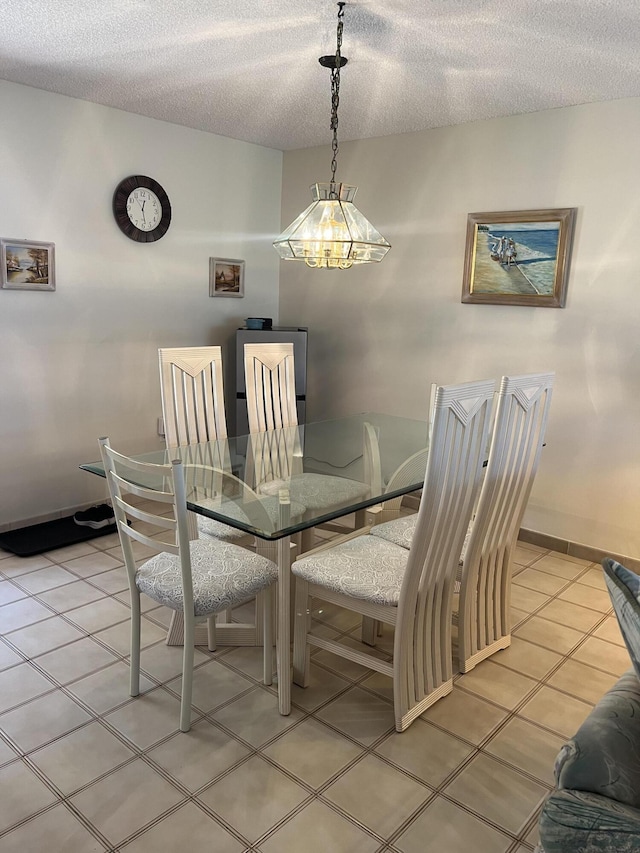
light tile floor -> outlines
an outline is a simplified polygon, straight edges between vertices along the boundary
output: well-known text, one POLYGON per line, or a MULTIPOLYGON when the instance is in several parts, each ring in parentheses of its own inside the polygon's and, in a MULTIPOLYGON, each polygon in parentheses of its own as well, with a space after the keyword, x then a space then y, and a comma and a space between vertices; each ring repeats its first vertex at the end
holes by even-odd
MULTIPOLYGON (((128 697, 128 597, 117 539, 113 535, 25 560, 0 551, 0 852, 49 850, 70 853, 168 853, 179 849, 239 853, 444 853, 523 853, 534 850, 540 804, 552 785, 552 767, 557 750, 629 664, 598 566, 522 543, 517 549, 513 593, 513 645, 455 681, 455 689, 400 735, 394 731, 389 679, 319 650, 313 657, 313 684, 306 690, 293 687, 293 711, 287 719, 278 715, 275 689, 260 685, 261 649, 222 649, 213 654, 201 648, 196 654, 192 732, 178 733, 181 651, 163 644, 169 613, 146 599, 143 618, 142 695, 134 700, 128 697)), ((358 617, 320 604, 314 614, 317 631, 358 644, 358 617)), ((391 638, 386 634, 379 644, 380 654, 388 653, 391 638)))

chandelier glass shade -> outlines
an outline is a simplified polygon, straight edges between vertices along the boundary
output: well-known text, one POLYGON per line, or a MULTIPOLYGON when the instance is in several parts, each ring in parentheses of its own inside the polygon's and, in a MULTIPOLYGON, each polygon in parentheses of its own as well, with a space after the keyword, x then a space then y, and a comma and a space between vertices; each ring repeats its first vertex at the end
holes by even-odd
POLYGON ((355 264, 380 262, 391 246, 352 203, 358 188, 343 184, 317 183, 310 187, 313 201, 275 241, 274 246, 284 260, 303 260, 309 267, 329 269, 346 269, 355 264))
POLYGON ((348 62, 341 54, 344 7, 345 2, 339 2, 336 55, 320 57, 320 64, 331 69, 331 127, 333 131, 331 171, 331 182, 314 184, 310 187, 313 201, 284 231, 272 244, 282 259, 304 261, 309 267, 323 269, 346 269, 357 264, 373 263, 381 261, 391 247, 385 239, 356 207, 353 202, 358 187, 336 182, 335 177, 337 166, 338 142, 337 138, 340 70, 348 62))

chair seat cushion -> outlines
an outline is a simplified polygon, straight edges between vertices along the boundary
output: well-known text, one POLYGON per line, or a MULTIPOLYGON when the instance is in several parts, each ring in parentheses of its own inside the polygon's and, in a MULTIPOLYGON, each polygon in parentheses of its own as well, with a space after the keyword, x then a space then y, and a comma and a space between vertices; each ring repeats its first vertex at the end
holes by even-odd
POLYGON ((334 506, 341 506, 357 500, 366 498, 369 493, 369 486, 362 482, 336 476, 312 473, 293 474, 289 480, 277 480, 266 482, 260 485, 259 490, 261 494, 276 495, 281 488, 289 488, 291 501, 303 505, 309 510, 329 509, 334 506))
MULTIPOLYGON (((203 506, 248 525, 261 529, 266 522, 265 513, 271 528, 276 528, 279 514, 279 498, 270 496, 255 502, 255 513, 251 514, 251 509, 246 506, 240 506, 234 501, 215 498, 208 499, 201 502, 203 506)), ((198 514, 197 523, 199 534, 212 538, 227 541, 235 541, 251 535, 245 531, 234 528, 220 521, 203 516, 198 514)), ((290 506, 291 519, 304 515, 305 507, 301 504, 292 502, 290 506)))
POLYGON ((231 542, 242 539, 249 535, 244 531, 237 529, 218 521, 199 515, 197 520, 198 534, 204 537, 231 542))
POLYGON ((402 517, 374 526, 371 530, 372 535, 388 541, 403 548, 409 549, 411 544, 417 521, 417 513, 409 516, 402 517))
MULTIPOLYGON (((199 539, 190 543, 194 607, 194 616, 204 616, 215 613, 253 596, 277 580, 278 570, 274 562, 237 545, 221 541, 199 539)), ((154 600, 175 610, 183 609, 182 576, 180 561, 178 557, 163 551, 145 562, 136 573, 136 587, 154 600)))
POLYGON ((400 590, 409 556, 409 551, 383 539, 366 534, 293 562, 292 572, 303 579, 351 597, 384 605, 398 605, 400 590))
MULTIPOLYGON (((371 530, 371 535, 384 539, 394 544, 407 549, 410 548, 417 521, 417 513, 412 515, 400 518, 374 526, 371 530)), ((466 533, 459 561, 459 568, 462 569, 467 549, 473 526, 473 521, 469 526, 466 533)), ((457 577, 458 582, 461 580, 462 574, 459 570, 457 577)))

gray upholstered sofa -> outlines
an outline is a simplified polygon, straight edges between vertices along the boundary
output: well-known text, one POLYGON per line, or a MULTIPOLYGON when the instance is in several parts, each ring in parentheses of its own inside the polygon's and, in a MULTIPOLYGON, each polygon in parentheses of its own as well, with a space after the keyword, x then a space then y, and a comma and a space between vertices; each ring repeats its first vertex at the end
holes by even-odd
POLYGON ((562 749, 557 758, 555 770, 558 789, 547 798, 540 819, 541 848, 547 853, 627 853, 640 850, 640 681, 632 668, 625 673, 596 706, 575 735, 562 749))
POLYGON ((640 577, 611 560, 604 560, 605 577, 623 635, 635 667, 626 672, 598 703, 574 736, 559 752, 555 768, 557 788, 545 801, 539 824, 542 851, 549 853, 640 853, 640 680, 637 673, 640 657, 640 577))

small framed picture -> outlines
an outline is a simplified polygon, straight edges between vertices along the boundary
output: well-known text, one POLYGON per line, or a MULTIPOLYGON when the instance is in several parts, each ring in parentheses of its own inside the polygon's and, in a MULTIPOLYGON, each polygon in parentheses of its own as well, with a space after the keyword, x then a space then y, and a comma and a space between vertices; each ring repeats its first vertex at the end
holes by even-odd
POLYGON ((5 289, 28 290, 55 290, 55 247, 53 243, 0 238, 1 262, 0 272, 1 280, 1 287, 5 289))
POLYGON ((215 258, 209 258, 209 296, 232 297, 240 298, 244 296, 244 268, 245 264, 244 260, 215 258))
POLYGON ((576 208, 531 210, 468 214, 466 249, 462 298, 462 303, 476 303, 561 308, 565 306, 571 248, 576 214, 576 208))

